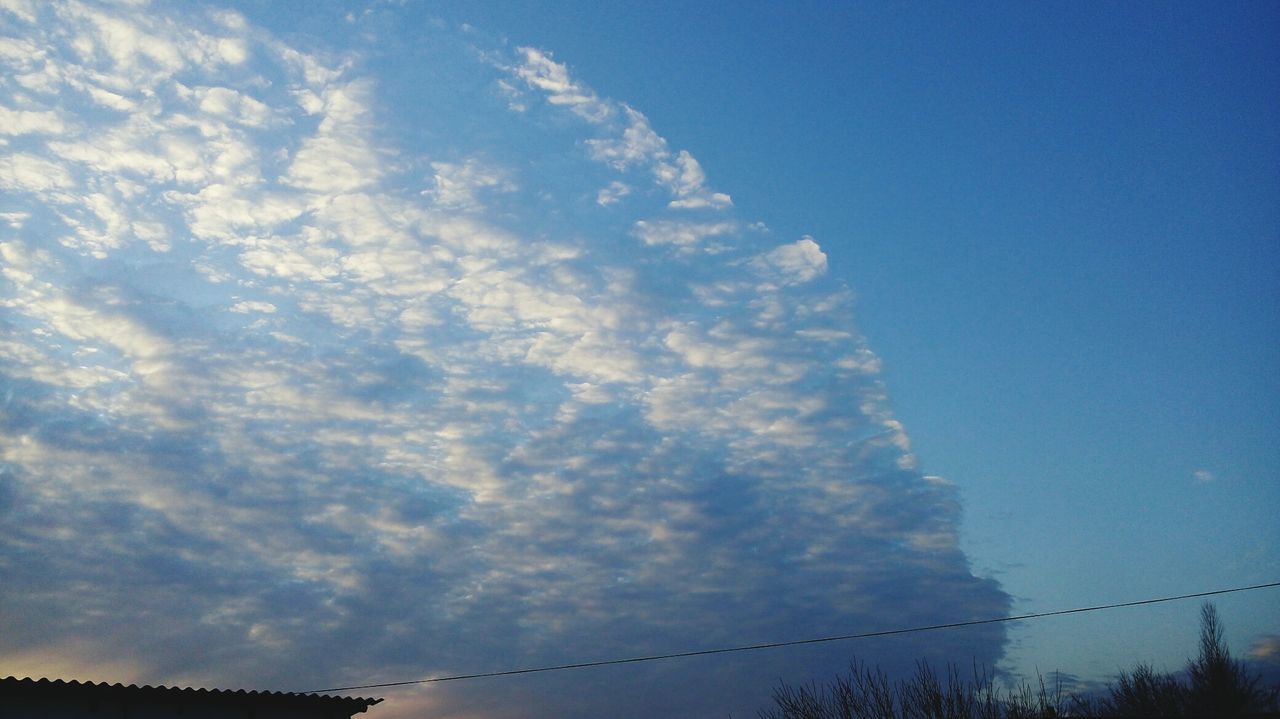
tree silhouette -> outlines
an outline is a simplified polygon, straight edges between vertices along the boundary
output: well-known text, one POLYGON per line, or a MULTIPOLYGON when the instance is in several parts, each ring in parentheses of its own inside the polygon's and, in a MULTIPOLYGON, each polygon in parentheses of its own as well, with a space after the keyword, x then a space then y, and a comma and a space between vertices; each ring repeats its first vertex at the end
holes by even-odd
POLYGON ((1189 662, 1188 671, 1190 682, 1186 695, 1186 708, 1191 715, 1233 717, 1260 713, 1275 709, 1276 690, 1268 691, 1261 687, 1259 677, 1248 673, 1242 663, 1232 658, 1223 637, 1224 631, 1215 606, 1210 602, 1201 607, 1199 656, 1189 662))
POLYGON ((1015 691, 1002 691, 996 688, 988 671, 975 667, 972 680, 963 680, 954 665, 949 665, 944 676, 937 675, 926 662, 919 663, 914 676, 894 683, 879 669, 854 660, 848 673, 823 686, 813 682, 797 686, 781 683, 773 692, 773 707, 759 712, 760 719, 902 719, 918 717, 933 719, 1048 719, 1063 716, 1108 718, 1117 717, 1228 717, 1255 716, 1280 717, 1280 688, 1263 688, 1260 677, 1247 671, 1244 665, 1231 657, 1215 605, 1207 603, 1201 607, 1199 653, 1181 674, 1159 674, 1148 664, 1138 663, 1131 671, 1121 671, 1102 699, 1063 695, 1060 686, 1050 692, 1041 677, 1038 693, 1025 684, 1015 691))
POLYGON ((1108 687, 1109 697, 1091 713, 1101 716, 1152 717, 1182 716, 1186 714, 1187 688, 1173 675, 1156 673, 1149 664, 1138 663, 1132 671, 1120 671, 1115 683, 1108 687))
POLYGON ((879 667, 871 667, 854 658, 847 673, 824 685, 813 683, 795 686, 782 683, 773 692, 774 707, 757 712, 760 719, 956 719, 1055 719, 1060 716, 1075 715, 1063 708, 1069 704, 1059 690, 1049 691, 1041 678, 1038 692, 1025 685, 1014 691, 1003 691, 995 686, 992 675, 983 668, 975 666, 971 679, 964 679, 955 664, 948 665, 944 675, 940 675, 926 662, 919 662, 915 673, 909 679, 893 682, 879 667))

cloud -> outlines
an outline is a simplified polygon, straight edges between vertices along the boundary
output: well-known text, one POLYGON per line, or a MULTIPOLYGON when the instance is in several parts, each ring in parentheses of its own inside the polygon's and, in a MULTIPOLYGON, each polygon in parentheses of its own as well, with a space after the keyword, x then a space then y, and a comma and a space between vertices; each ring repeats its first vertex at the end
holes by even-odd
POLYGON ((190 91, 195 98, 199 109, 203 112, 237 124, 253 127, 262 127, 272 123, 272 112, 265 104, 246 94, 224 87, 197 87, 190 91))
POLYGON ((705 186, 706 177, 699 163, 687 151, 681 150, 672 160, 659 162, 655 167, 655 174, 659 182, 668 187, 676 198, 669 203, 668 207, 680 209, 723 208, 733 204, 728 194, 707 190, 705 186))
POLYGON ((483 191, 502 192, 512 192, 517 188, 507 177, 505 172, 499 169, 482 165, 478 160, 471 158, 461 163, 433 162, 431 166, 434 171, 434 188, 424 192, 433 198, 436 205, 444 209, 474 212, 483 209, 478 196, 483 191))
POLYGON ((21 19, 27 22, 34 22, 36 17, 34 3, 30 0, 5 0, 0 5, 0 9, 12 13, 21 19))
POLYGON ((796 284, 808 282, 824 274, 827 268, 827 258, 818 245, 811 237, 807 236, 791 244, 783 245, 753 259, 750 264, 765 278, 782 284, 796 284))
POLYGON ((1200 469, 1193 472, 1193 478, 1196 484, 1204 484, 1212 482, 1216 479, 1214 474, 1208 470, 1200 469))
MULTIPOLYGON (((546 93, 548 102, 554 105, 566 105, 598 127, 602 136, 585 140, 591 158, 622 172, 638 168, 647 169, 654 183, 667 190, 673 198, 667 205, 673 209, 723 209, 733 205, 729 194, 714 191, 706 187, 706 176, 697 160, 685 149, 672 154, 665 139, 655 132, 645 114, 624 103, 599 99, 594 92, 570 78, 567 67, 552 61, 548 55, 530 48, 522 48, 524 63, 507 69, 529 86, 546 93)), ((504 80, 500 86, 508 96, 516 90, 504 80)), ((522 104, 515 104, 512 109, 523 111, 528 108, 522 104)))
POLYGON ((639 220, 634 225, 633 234, 646 245, 672 245, 683 248, 688 248, 701 243, 707 238, 731 234, 737 228, 732 222, 695 222, 679 220, 639 220))
POLYGON ((64 189, 73 186, 73 181, 69 172, 60 164, 38 156, 27 153, 17 153, 0 158, 0 187, 19 192, 37 192, 64 189))
POLYGON ((1280 681, 1280 635, 1274 634, 1269 634, 1257 638, 1251 645, 1245 655, 1245 668, 1248 673, 1259 678, 1263 686, 1269 685, 1273 686, 1280 681))
POLYGON ((377 184, 383 172, 383 159, 369 138, 368 96, 372 89, 367 81, 358 80, 348 83, 335 83, 324 88, 319 93, 322 117, 317 132, 306 138, 296 154, 284 179, 287 184, 318 194, 343 194, 368 189, 377 184))
POLYGON ((613 204, 630 194, 631 190, 630 186, 620 181, 613 181, 606 187, 600 189, 597 193, 596 200, 597 204, 603 207, 613 204))
POLYGON ((1248 658, 1256 661, 1280 664, 1280 635, 1268 635, 1260 638, 1251 645, 1247 653, 1248 658))
POLYGON ((61 117, 55 111, 32 111, 16 110, 0 106, 0 133, 8 135, 43 134, 60 134, 64 129, 61 117))
POLYGON ((252 313, 256 312, 267 313, 275 313, 278 308, 273 304, 269 302, 255 301, 241 301, 233 305, 229 311, 240 313, 252 313))
MULTIPOLYGON (((826 256, 811 237, 779 246, 745 227, 690 153, 670 150, 640 112, 586 88, 545 52, 524 48, 498 63, 440 27, 421 39, 452 60, 424 67, 417 83, 456 88, 458 73, 545 98, 516 114, 461 95, 427 112, 388 92, 377 70, 378 37, 347 55, 327 56, 287 44, 238 14, 64 2, 23 5, 0 49, 0 106, 56 122, 0 147, 6 233, 0 247, 0 616, 0 656, 14 672, 70 671, 84 678, 296 690, 999 616, 1010 601, 993 581, 973 576, 956 540, 957 488, 915 471, 907 432, 890 412, 875 357, 853 326, 851 293, 825 274, 826 256), (387 110, 413 114, 413 131, 392 132, 387 110)), ((730 706, 749 713, 782 671, 821 671, 848 647, 633 669, 623 674, 532 677, 525 683, 441 687, 398 695, 380 713, 501 716, 702 715, 730 706)), ((997 659, 1004 630, 987 628, 868 646, 891 667, 925 656, 997 659)))
POLYGON ((0 220, 3 220, 12 229, 21 229, 26 220, 30 218, 30 213, 22 211, 17 211, 13 212, 0 212, 0 220))
POLYGON ((623 106, 623 111, 627 119, 626 127, 619 136, 606 139, 594 139, 587 142, 592 158, 606 163, 619 170, 624 170, 636 164, 648 164, 668 156, 667 144, 665 140, 652 130, 646 117, 641 113, 629 107, 623 106))
POLYGON ((596 97, 593 91, 570 79, 567 66, 555 62, 549 54, 534 48, 524 47, 518 49, 524 61, 514 68, 515 75, 531 86, 546 93, 548 102, 554 105, 567 106, 576 114, 591 122, 603 122, 613 114, 613 108, 596 97))

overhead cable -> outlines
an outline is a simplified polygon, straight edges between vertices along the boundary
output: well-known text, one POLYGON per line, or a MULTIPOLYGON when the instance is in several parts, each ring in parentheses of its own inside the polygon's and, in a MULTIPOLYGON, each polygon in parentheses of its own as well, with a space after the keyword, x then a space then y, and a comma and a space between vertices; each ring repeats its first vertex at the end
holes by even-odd
POLYGON ((312 690, 304 693, 321 693, 411 685, 536 673, 663 660, 708 655, 761 650, 803 645, 871 638, 1042 618, 1112 609, 1147 605, 1279 587, 1280 581, 1268 583, 1172 596, 1026 614, 843 635, 663 654, 488 672, 312 690))

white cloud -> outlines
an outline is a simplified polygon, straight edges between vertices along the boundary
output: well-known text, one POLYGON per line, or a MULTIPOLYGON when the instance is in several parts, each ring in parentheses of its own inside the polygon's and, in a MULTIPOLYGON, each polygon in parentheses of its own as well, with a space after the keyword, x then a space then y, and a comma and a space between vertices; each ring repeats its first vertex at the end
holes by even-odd
POLYGON ((78 84, 79 88, 88 93, 93 102, 103 107, 122 112, 132 112, 139 108, 138 104, 132 100, 122 95, 94 85, 86 84, 78 84))
POLYGON ((601 206, 607 206, 615 203, 630 194, 631 190, 630 186, 620 181, 612 181, 608 186, 599 190, 596 197, 596 203, 601 206))
MULTIPOLYGON (((908 439, 873 376, 880 364, 852 327, 849 295, 822 277, 827 258, 809 238, 775 248, 743 229, 692 154, 672 151, 640 112, 598 96, 542 51, 520 50, 513 67, 473 66, 573 121, 544 124, 538 110, 487 118, 484 132, 469 134, 477 107, 422 115, 423 133, 458 145, 424 149, 389 136, 380 106, 401 110, 358 60, 327 60, 286 45, 235 13, 57 3, 35 7, 37 23, 11 16, 24 40, 0 41, 0 104, 16 112, 57 113, 60 131, 0 145, 0 176, 12 238, 0 243, 0 404, 0 500, 15 496, 25 521, 0 524, 0 556, 9 557, 0 603, 15 630, 0 637, 0 660, 38 661, 26 648, 93 636, 83 656, 146 656, 129 677, 290 687, 392 672, 445 672, 519 655, 534 663, 576 653, 657 651, 680 645, 695 627, 709 644, 786 633, 800 621, 840 627, 1001 613, 1007 600, 991 582, 973 577, 954 545, 954 490, 914 472, 908 439), (955 606, 906 607, 879 592, 886 585, 915 596, 955 596, 955 606), (351 635, 371 637, 338 658, 330 648, 351 635)), ((662 682, 704 716, 706 685, 736 696, 772 682, 773 663, 693 682, 672 675, 662 682)), ((575 709, 547 694, 515 704, 558 716, 611 714, 617 696, 573 691, 575 709)), ((455 81, 456 64, 423 66, 423 85, 455 81)), ((448 31, 431 27, 420 41, 450 48, 448 31)), ((462 694, 440 694, 443 710, 475 705, 462 694)), ((976 646, 988 660, 1000 651, 995 630, 976 646)))
POLYGON ((278 310, 275 305, 269 302, 257 301, 240 301, 230 307, 230 311, 238 313, 274 313, 278 310))
POLYGON ((679 197, 686 197, 694 194, 701 190, 706 180, 705 174, 700 165, 687 151, 681 150, 673 160, 671 164, 662 166, 659 175, 660 180, 670 185, 674 194, 679 197))
POLYGON ((85 49, 90 53, 103 52, 111 58, 116 66, 125 71, 136 70, 140 64, 152 65, 162 72, 171 73, 182 67, 185 63, 182 52, 176 43, 161 35, 149 32, 140 25, 83 5, 67 4, 59 8, 62 14, 76 20, 87 20, 86 26, 92 31, 92 39, 82 35, 85 49))
POLYGON ((71 188, 75 184, 71 175, 63 165, 29 153, 17 153, 0 157, 0 187, 21 192, 38 192, 71 188))
POLYGON ((2 0, 0 3, 0 9, 14 14, 20 19, 30 23, 36 21, 36 12, 33 0, 2 0))
POLYGON ((234 122, 252 127, 264 127, 271 122, 273 113, 265 104, 243 93, 224 87, 200 87, 193 90, 199 109, 203 112, 234 122))
POLYGON ((633 235, 647 245, 672 245, 683 248, 688 248, 701 243, 705 239, 729 234, 735 231, 736 225, 729 221, 715 222, 697 222, 673 220, 639 220, 634 224, 633 235))
POLYGON ((619 170, 624 170, 636 164, 646 164, 668 156, 667 144, 665 140, 652 130, 646 117, 641 113, 629 107, 623 106, 623 111, 627 120, 626 126, 619 136, 606 139, 595 139, 587 141, 592 157, 597 160, 608 164, 619 170))
POLYGON ((484 208, 478 196, 484 191, 501 192, 512 192, 516 190, 515 184, 508 179, 505 172, 497 168, 485 165, 473 158, 460 163, 433 162, 431 166, 435 172, 433 180, 435 187, 423 193, 433 198, 437 206, 443 209, 476 212, 484 208))
POLYGON ((340 275, 342 255, 334 248, 316 247, 276 237, 267 237, 254 242, 252 247, 241 252, 238 258, 241 265, 252 272, 267 277, 275 277, 291 280, 309 280, 315 282, 323 282, 336 279, 340 275))
POLYGON ((60 134, 65 130, 61 117, 53 111, 39 111, 17 110, 0 106, 0 134, 13 135, 36 134, 60 134))
POLYGON ((270 234, 269 230, 282 223, 287 223, 301 216, 307 209, 305 198, 293 192, 265 190, 251 193, 249 188, 234 184, 215 183, 205 185, 195 193, 168 192, 163 195, 165 200, 184 210, 190 230, 197 237, 209 240, 232 240, 252 245, 254 236, 270 234))
POLYGON ((850 355, 843 356, 836 361, 836 366, 842 369, 850 370, 865 374, 878 374, 882 369, 882 362, 874 353, 867 349, 861 348, 850 355))
POLYGON ((659 183, 667 187, 676 198, 669 203, 669 207, 676 209, 722 208, 733 205, 729 195, 708 190, 705 186, 706 178, 700 164, 687 151, 681 150, 670 162, 664 161, 655 164, 654 172, 659 183))
POLYGON ((520 47, 518 51, 523 55, 523 62, 514 68, 515 74, 529 85, 546 93, 550 104, 568 106, 573 112, 592 122, 604 122, 612 113, 612 109, 590 90, 572 80, 565 65, 555 62, 548 53, 529 47, 520 47))
POLYGON ((0 212, 0 220, 7 224, 12 229, 21 229, 25 222, 31 216, 29 212, 19 211, 14 211, 10 212, 0 212))
POLYGON ((694 195, 671 201, 668 206, 673 209, 718 209, 731 206, 732 202, 730 196, 724 193, 698 193, 694 195))
POLYGON ((38 64, 44 64, 44 58, 48 55, 43 47, 30 38, 19 38, 4 36, 0 36, 0 58, 17 72, 30 71, 38 64))
POLYGON ((305 140, 293 160, 286 177, 288 183, 318 194, 339 194, 360 191, 376 185, 383 175, 383 153, 371 144, 368 102, 372 88, 364 80, 327 87, 322 96, 324 105, 323 116, 317 132, 305 140))
POLYGON ((205 183, 212 177, 234 175, 241 182, 253 179, 242 175, 255 155, 242 141, 227 136, 205 139, 202 134, 217 134, 216 128, 206 123, 202 125, 181 114, 166 118, 155 118, 149 111, 138 110, 127 115, 117 124, 98 127, 95 132, 48 142, 49 148, 63 159, 82 165, 95 172, 112 176, 111 182, 170 181, 181 184, 205 183))
MULTIPOLYGON (((723 209, 733 205, 728 194, 707 189, 705 173, 696 159, 687 151, 681 150, 673 155, 666 140, 654 131, 645 114, 625 104, 599 99, 591 90, 571 79, 566 67, 551 60, 546 54, 531 48, 520 48, 526 61, 511 71, 530 86, 545 92, 551 105, 568 105, 577 113, 602 128, 604 136, 588 139, 586 145, 592 158, 622 172, 639 167, 649 170, 655 183, 667 190, 673 197, 668 206, 673 209, 723 209)), ((617 197, 601 193, 597 203, 604 206, 617 197)), ((513 102, 512 109, 523 112, 528 108, 524 104, 513 102)), ((506 82, 499 84, 508 95, 515 90, 506 82)))
POLYGON ((1209 471, 1204 469, 1200 469, 1193 472, 1193 479, 1198 484, 1204 484, 1212 482, 1215 480, 1215 475, 1209 471))
POLYGON ((817 243, 811 237, 807 236, 793 243, 777 247, 753 259, 750 264, 763 277, 778 284, 788 285, 808 282, 824 274, 827 268, 827 258, 817 243))

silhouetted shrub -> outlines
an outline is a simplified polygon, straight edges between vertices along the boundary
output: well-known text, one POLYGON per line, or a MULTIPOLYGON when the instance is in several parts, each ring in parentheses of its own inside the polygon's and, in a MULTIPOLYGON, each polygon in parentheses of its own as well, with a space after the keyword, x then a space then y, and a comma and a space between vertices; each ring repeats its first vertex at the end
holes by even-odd
POLYGON ((933 719, 1044 719, 1063 716, 1064 698, 1061 691, 1049 692, 1042 680, 1038 692, 1025 685, 1015 691, 1005 692, 996 688, 989 672, 976 666, 970 679, 964 679, 956 665, 948 665, 945 675, 940 677, 927 662, 918 662, 916 671, 910 679, 892 683, 880 668, 873 668, 855 659, 846 674, 837 677, 826 685, 811 684, 794 686, 782 683, 773 692, 774 708, 759 711, 759 719, 913 719, 917 717, 933 719))
POLYGON ((1110 686, 1108 698, 1100 703, 1098 710, 1090 713, 1102 716, 1155 717, 1184 716, 1186 712, 1186 687, 1172 675, 1155 673, 1150 665, 1138 663, 1131 672, 1121 671, 1115 683, 1110 686))
POLYGON ((1260 678, 1256 675, 1250 675, 1239 661, 1233 659, 1223 638, 1223 629, 1214 605, 1207 603, 1201 608, 1200 655, 1189 663, 1188 670, 1190 681, 1186 694, 1186 708, 1190 714, 1200 716, 1234 717, 1277 711, 1277 689, 1267 690, 1260 686, 1260 678))
POLYGON ((1131 671, 1121 671, 1102 699, 1065 695, 1059 682, 1050 691, 1041 676, 1037 690, 1025 684, 1008 692, 995 687, 990 671, 975 666, 970 678, 964 680, 955 665, 948 665, 944 676, 939 676, 926 662, 920 662, 911 678, 892 682, 883 671, 853 659, 847 673, 822 686, 813 682, 796 687, 782 682, 773 692, 773 707, 758 712, 759 719, 1047 719, 1061 717, 1280 717, 1280 687, 1264 688, 1258 676, 1250 674, 1241 662, 1232 658, 1224 640, 1222 627, 1215 606, 1208 602, 1201 608, 1199 656, 1189 662, 1184 676, 1156 673, 1150 665, 1139 663, 1131 671))

